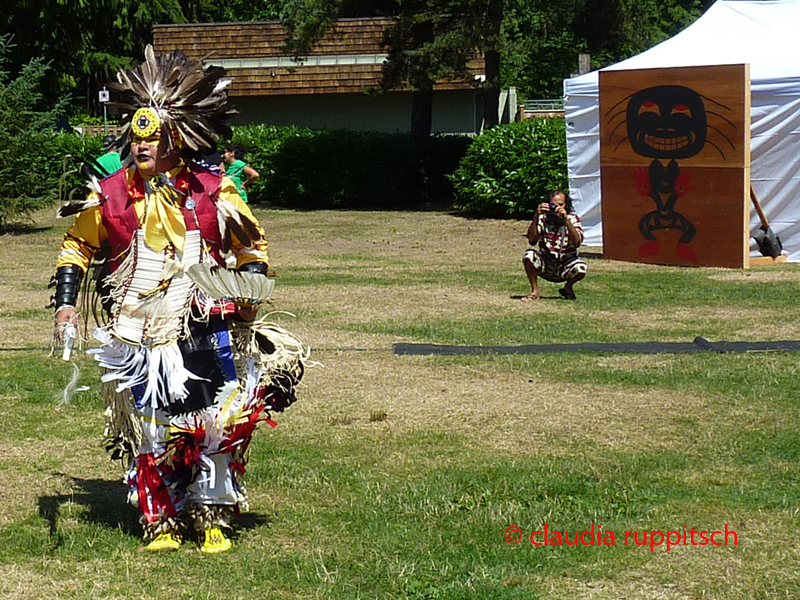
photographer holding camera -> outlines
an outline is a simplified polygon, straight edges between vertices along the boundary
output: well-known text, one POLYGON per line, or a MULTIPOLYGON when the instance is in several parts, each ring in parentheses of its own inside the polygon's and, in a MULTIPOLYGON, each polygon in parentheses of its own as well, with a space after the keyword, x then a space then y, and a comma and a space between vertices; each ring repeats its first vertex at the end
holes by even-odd
POLYGON ((572 200, 564 191, 556 190, 548 194, 547 201, 540 204, 537 208, 535 217, 528 230, 527 237, 531 247, 524 253, 523 264, 531 286, 531 293, 523 297, 522 301, 533 301, 539 298, 538 276, 555 283, 565 282, 565 286, 558 292, 564 299, 572 300, 576 298, 573 288, 574 284, 584 278, 588 269, 587 263, 579 257, 579 249, 584 237, 582 226, 578 215, 574 212, 572 200))

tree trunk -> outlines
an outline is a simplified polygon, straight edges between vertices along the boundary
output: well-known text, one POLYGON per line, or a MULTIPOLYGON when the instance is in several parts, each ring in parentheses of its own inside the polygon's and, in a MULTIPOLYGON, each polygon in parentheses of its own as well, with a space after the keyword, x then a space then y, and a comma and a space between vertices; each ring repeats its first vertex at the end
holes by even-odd
POLYGON ((484 129, 490 129, 499 123, 499 101, 501 84, 500 77, 500 54, 499 50, 504 9, 504 0, 489 0, 488 11, 487 10, 489 30, 486 39, 487 44, 484 50, 485 64, 484 100, 484 129))
POLYGON ((485 71, 486 79, 484 83, 484 129, 487 130, 497 125, 499 121, 500 74, 500 53, 495 50, 487 50, 485 53, 485 71))
POLYGON ((411 132, 412 136, 416 141, 423 142, 427 141, 430 137, 432 126, 433 90, 433 81, 428 81, 421 84, 416 91, 412 92, 412 113, 411 132))

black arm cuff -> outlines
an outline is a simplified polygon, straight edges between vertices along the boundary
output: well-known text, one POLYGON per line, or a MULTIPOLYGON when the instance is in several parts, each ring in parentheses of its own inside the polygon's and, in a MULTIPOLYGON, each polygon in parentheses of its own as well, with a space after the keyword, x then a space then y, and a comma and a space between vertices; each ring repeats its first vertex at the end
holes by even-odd
POLYGON ((54 277, 56 286, 56 290, 53 296, 53 305, 57 311, 63 305, 76 306, 80 286, 83 276, 83 272, 81 268, 75 265, 67 265, 58 268, 54 277))
POLYGON ((268 264, 261 262, 252 262, 242 265, 237 271, 242 272, 257 273, 266 276, 268 272, 268 264))

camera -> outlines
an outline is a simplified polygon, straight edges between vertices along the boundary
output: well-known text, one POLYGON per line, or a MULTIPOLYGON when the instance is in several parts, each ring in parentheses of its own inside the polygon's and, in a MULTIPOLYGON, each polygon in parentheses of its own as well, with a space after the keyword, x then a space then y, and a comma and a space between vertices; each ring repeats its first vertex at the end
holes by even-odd
POLYGON ((546 221, 554 225, 559 225, 563 223, 563 219, 557 214, 558 205, 554 203, 549 203, 549 211, 545 214, 546 221))

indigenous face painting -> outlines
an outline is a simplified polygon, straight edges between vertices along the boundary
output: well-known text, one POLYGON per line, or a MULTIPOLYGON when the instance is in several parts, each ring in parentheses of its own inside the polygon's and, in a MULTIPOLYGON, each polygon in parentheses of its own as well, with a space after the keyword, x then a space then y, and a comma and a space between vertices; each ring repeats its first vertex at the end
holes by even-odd
POLYGON ((641 196, 650 196, 656 208, 640 218, 639 230, 645 240, 638 249, 640 258, 657 255, 661 249, 654 231, 670 229, 682 232, 676 250, 677 256, 691 262, 697 262, 697 254, 690 244, 697 232, 696 226, 675 208, 678 201, 690 192, 691 172, 681 169, 677 161, 697 156, 708 144, 725 160, 726 145, 734 146, 731 140, 717 128, 708 126, 708 114, 716 115, 732 125, 720 112, 728 108, 699 94, 691 88, 677 85, 659 85, 640 90, 616 105, 605 114, 612 127, 610 139, 620 138, 614 147, 614 152, 627 141, 636 154, 653 159, 648 168, 636 168, 633 184, 641 196), (716 134, 717 140, 710 139, 710 134, 716 134), (714 108, 709 113, 707 103, 714 108), (625 108, 621 109, 622 102, 626 102, 625 108))
POLYGON ((131 146, 131 154, 134 163, 143 176, 150 175, 156 172, 156 167, 161 156, 161 140, 160 135, 154 135, 146 138, 140 138, 134 137, 131 146))
POLYGON ((162 136, 161 120, 155 110, 151 108, 141 108, 134 115, 131 122, 131 138, 130 150, 133 161, 141 176, 146 179, 150 178, 156 173, 165 172, 175 166, 178 158, 177 152, 167 153, 165 142, 162 136))

